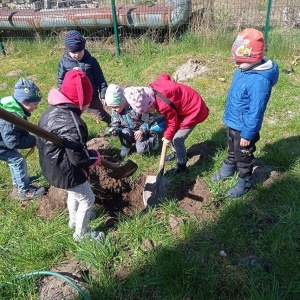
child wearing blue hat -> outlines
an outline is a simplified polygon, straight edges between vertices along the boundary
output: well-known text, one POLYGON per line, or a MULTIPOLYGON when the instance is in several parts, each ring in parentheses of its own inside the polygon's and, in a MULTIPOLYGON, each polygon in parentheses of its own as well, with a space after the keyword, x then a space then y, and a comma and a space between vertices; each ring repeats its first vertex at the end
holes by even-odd
MULTIPOLYGON (((0 118, 0 160, 7 162, 9 166, 11 174, 13 185, 18 191, 18 199, 23 200, 28 200, 40 197, 45 191, 43 187, 36 187, 30 184, 32 177, 30 178, 27 173, 27 164, 25 159, 18 149, 24 149, 33 148, 37 142, 36 137, 32 135, 27 131, 12 124, 0 118)), ((31 114, 31 112, 37 108, 42 96, 38 87, 31 81, 24 78, 20 78, 15 85, 13 96, 8 96, 0 99, 0 107, 17 116, 26 120, 31 114)))
POLYGON ((104 122, 108 125, 110 124, 111 120, 110 114, 106 112, 103 106, 107 85, 106 81, 101 68, 96 58, 91 55, 89 51, 85 49, 86 40, 82 36, 77 30, 71 30, 66 33, 65 38, 65 45, 66 51, 61 59, 59 63, 58 70, 57 80, 58 88, 60 88, 66 73, 73 69, 82 70, 87 76, 92 84, 93 92, 92 101, 88 109, 88 111, 96 117, 96 119, 104 122))

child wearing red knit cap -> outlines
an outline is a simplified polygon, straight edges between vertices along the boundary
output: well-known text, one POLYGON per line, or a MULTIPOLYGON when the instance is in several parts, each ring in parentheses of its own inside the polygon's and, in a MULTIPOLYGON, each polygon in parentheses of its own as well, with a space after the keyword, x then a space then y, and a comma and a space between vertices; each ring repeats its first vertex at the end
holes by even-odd
POLYGON ((223 121, 227 127, 227 132, 228 154, 222 164, 221 170, 210 178, 214 182, 222 180, 233 175, 238 171, 238 183, 228 192, 227 196, 231 198, 239 198, 249 191, 253 185, 253 165, 254 153, 256 149, 256 143, 260 138, 260 130, 262 126, 263 119, 267 104, 270 98, 273 86, 277 83, 279 74, 278 65, 274 62, 264 57, 264 38, 262 32, 252 28, 247 28, 239 34, 232 46, 232 56, 235 61, 238 68, 234 75, 227 97, 223 119, 223 121))
POLYGON ((101 157, 99 151, 87 149, 88 131, 86 124, 82 119, 81 115, 88 107, 91 101, 93 89, 89 79, 82 70, 72 70, 67 72, 63 81, 60 89, 51 89, 48 95, 48 102, 50 106, 42 115, 39 121, 39 126, 44 129, 58 136, 64 140, 65 148, 60 147, 42 138, 39 138, 38 146, 39 150, 39 157, 42 173, 51 185, 66 190, 68 195, 67 202, 69 213, 69 228, 76 228, 73 237, 75 241, 81 241, 84 237, 100 240, 105 236, 103 232, 88 230, 88 224, 89 220, 92 216, 92 207, 95 201, 95 197, 88 181, 88 175, 89 167, 100 163, 101 157))

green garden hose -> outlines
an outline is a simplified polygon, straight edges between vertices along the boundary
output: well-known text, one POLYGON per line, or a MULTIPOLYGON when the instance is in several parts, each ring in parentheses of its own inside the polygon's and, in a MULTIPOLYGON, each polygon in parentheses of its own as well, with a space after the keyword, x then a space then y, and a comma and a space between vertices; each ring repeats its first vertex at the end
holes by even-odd
POLYGON ((32 272, 21 275, 16 278, 16 279, 20 279, 22 278, 31 276, 36 275, 46 275, 55 276, 61 278, 78 291, 85 300, 91 300, 91 298, 77 285, 69 279, 59 273, 50 271, 35 271, 37 272, 32 272))

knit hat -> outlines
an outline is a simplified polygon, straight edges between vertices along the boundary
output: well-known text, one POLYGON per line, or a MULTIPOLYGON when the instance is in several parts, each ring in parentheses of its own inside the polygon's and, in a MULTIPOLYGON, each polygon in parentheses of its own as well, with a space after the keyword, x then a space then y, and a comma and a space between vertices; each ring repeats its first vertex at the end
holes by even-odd
POLYGON ((145 113, 152 105, 155 101, 155 95, 153 90, 149 87, 129 87, 124 89, 124 94, 128 102, 132 108, 134 110, 138 113, 145 113))
POLYGON ((14 97, 19 103, 23 103, 25 101, 29 103, 32 102, 40 102, 42 97, 40 90, 33 82, 29 80, 24 78, 20 78, 17 82, 14 87, 14 97))
POLYGON ((119 86, 115 84, 109 84, 106 91, 105 96, 105 101, 108 106, 118 106, 123 104, 126 103, 126 98, 125 98, 123 89, 119 86))
POLYGON ((68 99, 72 101, 73 104, 80 108, 80 111, 83 106, 89 105, 92 99, 93 89, 91 82, 83 71, 79 70, 71 69, 73 70, 68 71, 65 76, 60 89, 60 92, 65 95, 68 99))
POLYGON ((82 51, 85 47, 85 45, 86 41, 78 31, 74 30, 71 30, 67 32, 65 36, 65 44, 66 50, 71 52, 73 53, 82 51))
POLYGON ((247 28, 240 33, 233 44, 232 49, 232 56, 235 61, 240 62, 246 62, 250 63, 259 61, 263 58, 264 54, 264 38, 263 33, 253 28, 247 28))

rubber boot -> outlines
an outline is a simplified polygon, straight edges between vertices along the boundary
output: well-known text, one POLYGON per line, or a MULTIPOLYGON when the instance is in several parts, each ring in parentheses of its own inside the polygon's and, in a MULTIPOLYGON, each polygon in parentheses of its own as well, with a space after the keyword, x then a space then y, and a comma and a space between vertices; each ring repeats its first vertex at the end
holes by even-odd
POLYGON ((236 185, 231 189, 228 191, 227 196, 231 198, 238 198, 242 196, 248 192, 249 191, 250 191, 253 185, 253 176, 249 176, 244 178, 242 178, 238 176, 238 181, 236 185))
POLYGON ((216 182, 224 179, 233 175, 235 175, 234 174, 236 170, 236 165, 234 164, 226 164, 224 161, 222 164, 221 170, 218 172, 212 175, 211 180, 211 181, 216 182))

